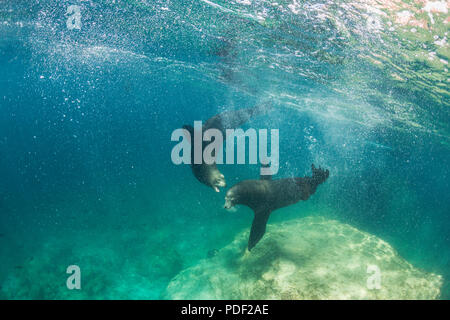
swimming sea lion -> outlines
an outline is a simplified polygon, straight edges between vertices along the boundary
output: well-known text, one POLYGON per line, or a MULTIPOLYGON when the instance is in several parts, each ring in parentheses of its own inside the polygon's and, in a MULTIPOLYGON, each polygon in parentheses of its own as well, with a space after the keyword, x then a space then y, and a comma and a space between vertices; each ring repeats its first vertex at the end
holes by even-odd
MULTIPOLYGON (((226 137, 226 129, 234 129, 239 127, 253 117, 259 115, 267 113, 270 109, 268 105, 264 104, 255 107, 243 109, 226 111, 214 116, 206 121, 202 127, 202 133, 209 129, 218 129, 222 134, 224 140, 226 137)), ((208 164, 203 161, 201 164, 194 164, 194 147, 191 141, 191 168, 194 175, 200 182, 212 188, 217 192, 219 192, 221 187, 226 187, 226 182, 224 176, 217 168, 216 163, 208 164)), ((195 136, 194 129, 191 125, 184 125, 183 128, 189 132, 191 137, 195 136)), ((202 141, 202 154, 206 145, 202 141)))
POLYGON ((261 176, 260 180, 245 180, 230 188, 226 194, 224 207, 228 209, 238 204, 246 205, 254 211, 254 218, 251 229, 248 244, 248 250, 251 250, 259 241, 263 236, 265 232, 267 222, 272 211, 296 203, 301 200, 307 200, 316 190, 317 186, 325 181, 329 175, 329 171, 320 168, 316 169, 312 164, 312 177, 299 177, 271 180, 271 176, 261 176))

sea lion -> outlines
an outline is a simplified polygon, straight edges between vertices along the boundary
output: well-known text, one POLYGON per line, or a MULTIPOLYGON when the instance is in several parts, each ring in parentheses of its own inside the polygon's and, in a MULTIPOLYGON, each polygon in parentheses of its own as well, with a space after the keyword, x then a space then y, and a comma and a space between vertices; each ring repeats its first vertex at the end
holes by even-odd
POLYGON ((261 176, 259 180, 245 180, 230 188, 226 194, 224 207, 228 209, 238 204, 246 205, 254 211, 254 218, 251 229, 248 244, 249 251, 256 245, 263 236, 265 232, 267 222, 272 211, 296 203, 301 200, 307 200, 316 190, 317 186, 325 181, 329 175, 329 171, 317 168, 312 164, 312 177, 297 177, 274 180, 272 180, 270 175, 261 176))
MULTIPOLYGON (((263 104, 250 108, 226 111, 212 117, 206 121, 202 127, 202 133, 209 129, 216 129, 220 131, 224 139, 226 138, 226 129, 234 129, 239 127, 253 117, 267 113, 270 109, 269 105, 263 104)), ((219 192, 221 187, 226 187, 226 183, 224 175, 217 168, 216 163, 208 164, 204 162, 197 164, 194 163, 194 146, 191 141, 191 168, 194 175, 200 182, 212 188, 217 192, 219 192)), ((184 125, 183 128, 189 132, 191 138, 194 136, 194 128, 189 125, 184 125)), ((203 141, 202 143, 202 154, 206 145, 203 141)))

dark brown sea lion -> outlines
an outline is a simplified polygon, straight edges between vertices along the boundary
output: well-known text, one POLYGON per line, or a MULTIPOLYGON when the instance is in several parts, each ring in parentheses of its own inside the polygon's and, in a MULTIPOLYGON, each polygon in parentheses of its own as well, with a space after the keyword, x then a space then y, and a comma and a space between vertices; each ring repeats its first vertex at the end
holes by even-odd
POLYGON ((311 195, 315 193, 317 186, 325 181, 329 175, 329 171, 317 168, 312 164, 312 177, 297 177, 274 180, 271 180, 271 176, 261 176, 260 180, 245 180, 230 188, 226 194, 224 207, 228 209, 238 204, 245 205, 251 208, 254 212, 254 218, 251 229, 248 244, 248 250, 251 250, 259 241, 263 236, 266 230, 266 225, 270 215, 274 210, 294 204, 301 200, 307 200, 311 195))
MULTIPOLYGON (((220 131, 224 139, 226 138, 226 129, 234 129, 239 127, 245 123, 251 118, 255 116, 264 114, 271 110, 268 104, 263 104, 250 108, 226 111, 214 116, 206 121, 202 127, 202 133, 210 129, 216 129, 220 131)), ((194 164, 194 147, 191 142, 191 168, 194 175, 200 182, 212 188, 217 192, 219 192, 221 187, 226 187, 226 182, 224 176, 218 169, 215 162, 211 164, 208 164, 204 162, 200 164, 194 164)), ((193 137, 195 133, 193 127, 189 125, 184 125, 183 128, 189 132, 191 137, 193 137)), ((202 148, 202 153, 207 144, 203 143, 202 148)))

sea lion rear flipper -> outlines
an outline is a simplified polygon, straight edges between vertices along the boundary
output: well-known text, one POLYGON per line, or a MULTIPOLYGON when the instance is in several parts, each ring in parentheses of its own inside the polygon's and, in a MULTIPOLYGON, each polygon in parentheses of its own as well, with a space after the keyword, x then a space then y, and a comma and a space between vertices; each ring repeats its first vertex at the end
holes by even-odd
POLYGON ((249 251, 258 243, 265 233, 266 229, 266 225, 271 212, 270 210, 264 210, 256 211, 255 209, 254 214, 255 214, 253 222, 251 228, 248 244, 248 249, 249 251))
POLYGON ((326 181, 329 176, 329 172, 328 168, 327 170, 322 169, 319 165, 319 168, 316 168, 313 163, 311 166, 312 172, 312 178, 314 182, 318 185, 321 184, 326 181))
POLYGON ((301 191, 301 195, 300 199, 305 201, 313 194, 315 193, 317 186, 325 182, 329 176, 329 169, 325 170, 320 167, 316 168, 313 163, 311 166, 312 172, 312 177, 295 178, 296 183, 299 185, 301 191))

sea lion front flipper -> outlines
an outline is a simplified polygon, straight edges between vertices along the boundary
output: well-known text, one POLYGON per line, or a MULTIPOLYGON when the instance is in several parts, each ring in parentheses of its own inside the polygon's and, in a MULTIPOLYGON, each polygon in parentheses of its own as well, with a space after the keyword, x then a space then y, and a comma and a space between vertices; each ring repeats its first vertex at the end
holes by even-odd
POLYGON ((251 228, 248 244, 248 249, 249 251, 258 243, 265 233, 266 229, 266 225, 271 212, 270 210, 255 210, 254 213, 255 214, 253 222, 251 228))

